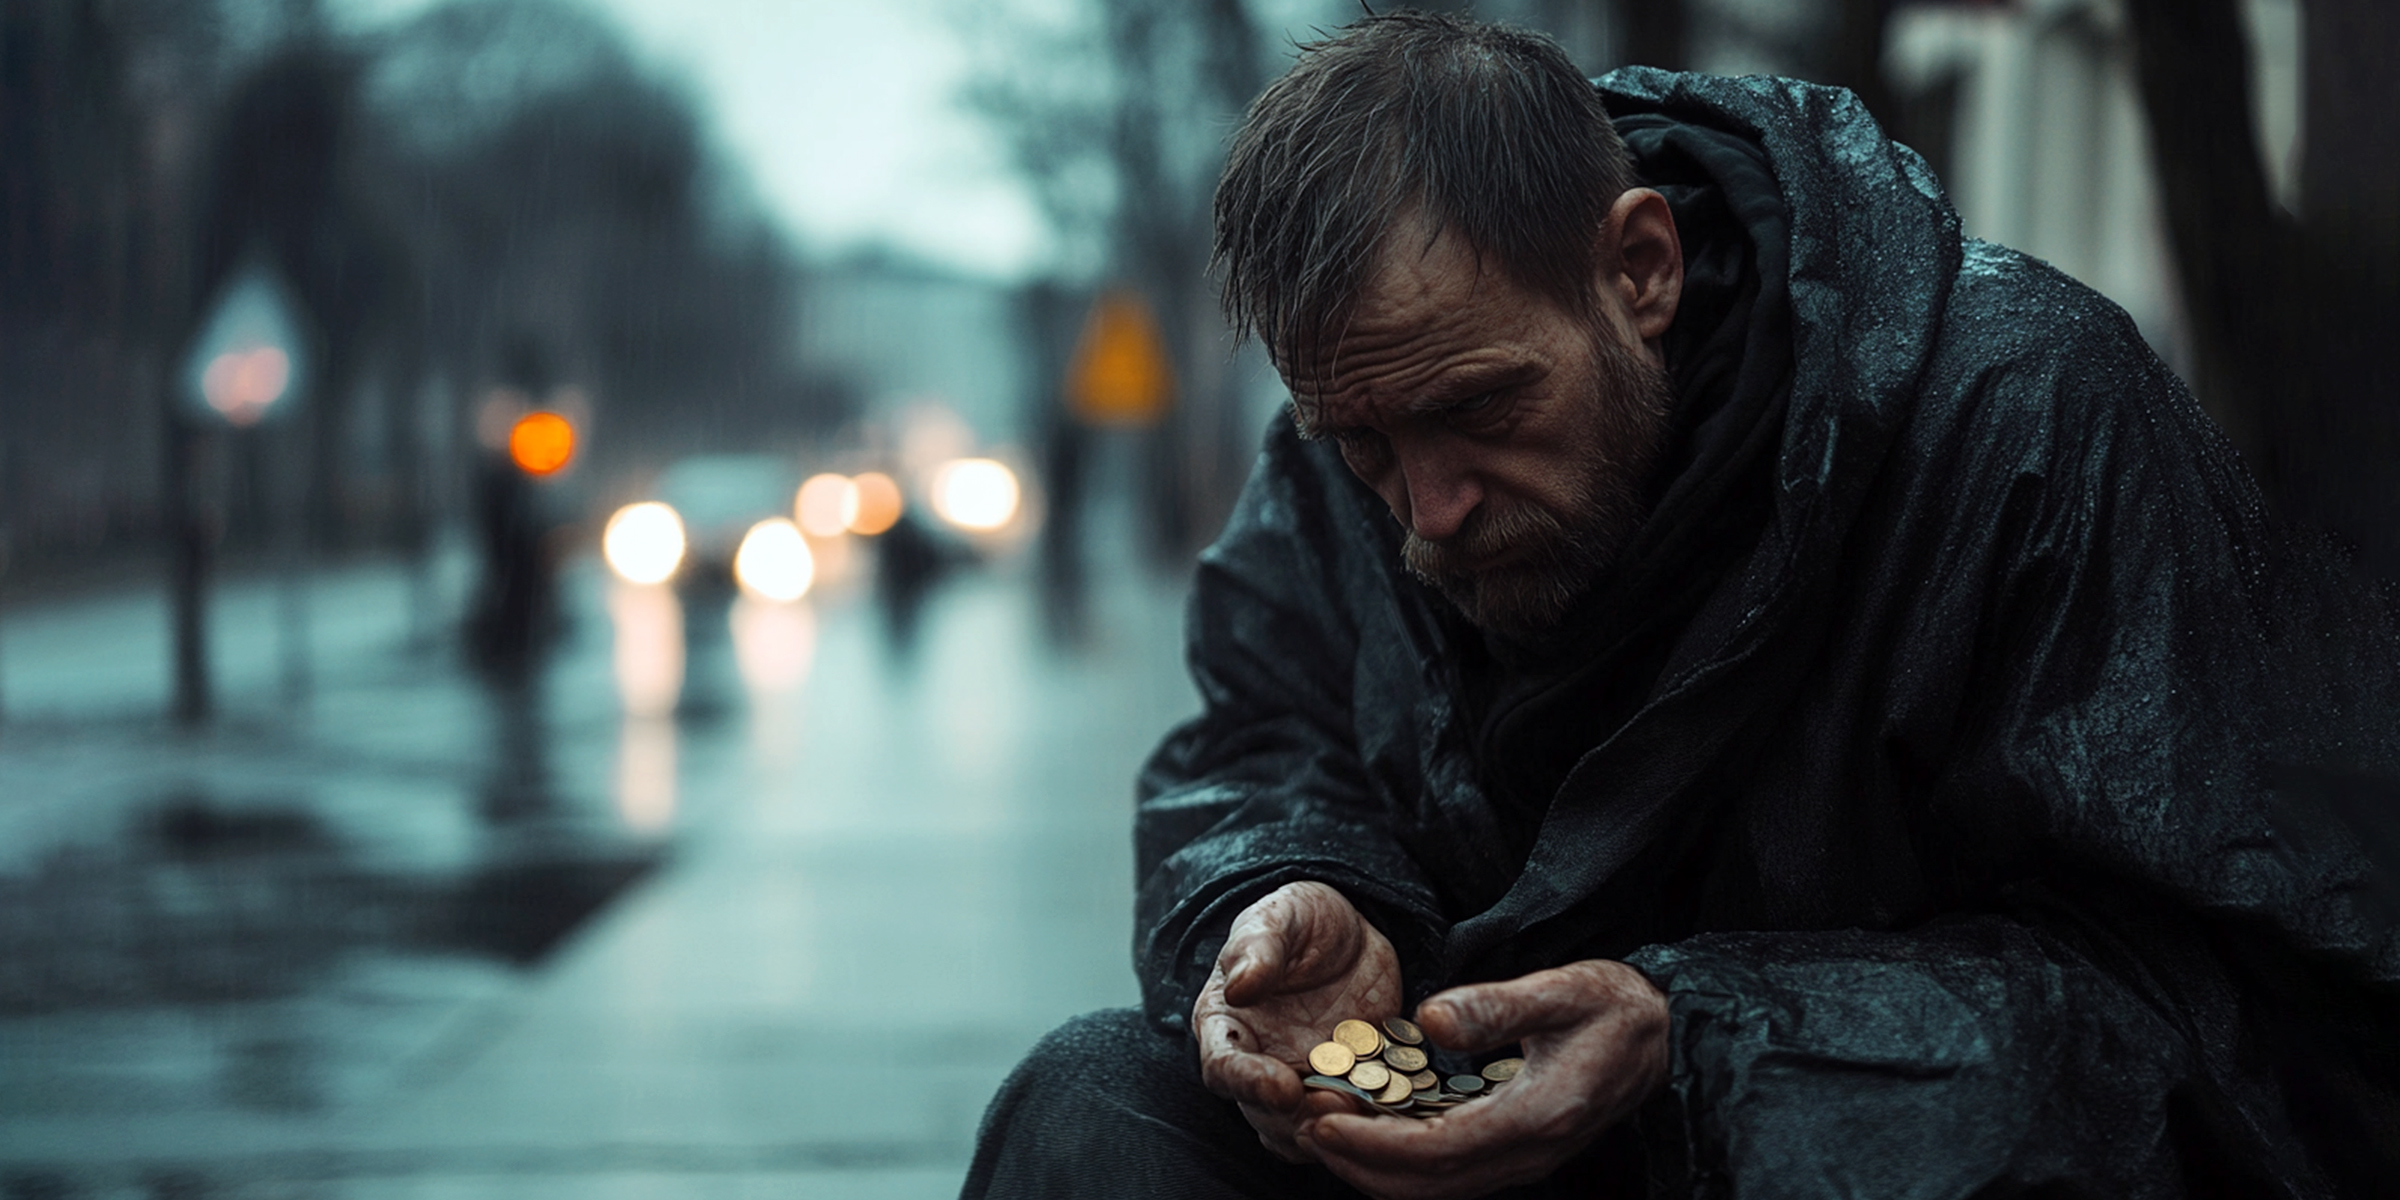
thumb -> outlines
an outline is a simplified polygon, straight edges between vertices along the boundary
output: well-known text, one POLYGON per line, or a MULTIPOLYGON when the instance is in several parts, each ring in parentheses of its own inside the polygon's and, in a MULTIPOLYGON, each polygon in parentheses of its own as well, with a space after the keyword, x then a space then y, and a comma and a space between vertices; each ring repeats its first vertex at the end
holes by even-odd
POLYGON ((1502 1046, 1536 1034, 1567 1029, 1597 1014, 1605 1005, 1610 992, 1580 963, 1503 981, 1462 986, 1438 993, 1420 1005, 1417 1019, 1428 1035, 1445 1047, 1472 1052, 1502 1046))
POLYGON ((1244 910, 1236 919, 1218 959, 1226 980, 1226 1000, 1233 1005, 1249 1005, 1281 992, 1303 990, 1333 982, 1354 967, 1365 947, 1363 922, 1339 891, 1321 883, 1306 881, 1285 885, 1244 910))
POLYGON ((1238 919, 1219 954, 1218 965, 1225 978, 1225 1002, 1237 1006, 1247 1006, 1276 993, 1288 971, 1287 937, 1280 923, 1262 919, 1255 908, 1238 919))

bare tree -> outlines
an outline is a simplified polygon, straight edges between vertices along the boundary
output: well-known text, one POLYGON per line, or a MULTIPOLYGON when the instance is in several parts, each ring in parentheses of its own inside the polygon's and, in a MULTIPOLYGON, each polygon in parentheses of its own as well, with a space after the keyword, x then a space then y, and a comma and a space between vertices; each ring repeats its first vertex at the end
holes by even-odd
POLYGON ((378 48, 366 93, 379 129, 374 175, 408 182, 395 214, 423 271, 428 342, 443 356, 443 373, 464 389, 492 380, 508 343, 530 341, 562 377, 587 389, 603 422, 594 449, 603 460, 697 449, 725 439, 807 434, 840 420, 840 395, 790 355, 798 268, 784 243, 749 205, 729 202, 690 98, 645 75, 615 32, 585 8, 552 0, 495 0, 438 7, 390 35, 378 48))
POLYGON ((2304 54, 2307 140, 2302 167, 2301 212, 2286 213, 2273 200, 2250 119, 2252 82, 2247 42, 2236 0, 2130 0, 2128 11, 2137 38, 2140 83, 2195 355, 2194 389, 2244 453, 2273 503, 2289 516, 2339 532, 2359 545, 2368 564, 2386 573, 2400 566, 2400 488, 2393 487, 2389 464, 2400 449, 2400 400, 2389 337, 2400 308, 2400 148, 2392 136, 2400 99, 2389 65, 2400 52, 2400 11, 2377 0, 2311 0, 2304 54))
POLYGON ((1069 266, 1140 290, 1157 312, 1179 380, 1178 403, 1150 439, 1145 501, 1156 549, 1176 561, 1213 531, 1229 506, 1255 431, 1244 428, 1237 381, 1228 366, 1232 343, 1215 308, 1206 276, 1211 198, 1225 136, 1265 78, 1265 51, 1254 14, 1244 0, 1113 0, 1080 8, 1071 26, 1045 26, 1020 13, 977 30, 981 40, 1000 49, 983 66, 968 98, 995 124, 1062 234, 1090 257, 1069 266))

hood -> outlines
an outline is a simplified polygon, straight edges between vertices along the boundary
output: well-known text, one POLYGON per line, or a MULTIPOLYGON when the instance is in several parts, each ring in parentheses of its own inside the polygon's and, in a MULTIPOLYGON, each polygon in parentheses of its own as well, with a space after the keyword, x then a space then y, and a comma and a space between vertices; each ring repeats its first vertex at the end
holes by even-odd
MULTIPOLYGON (((1913 151, 1889 139, 1853 95, 1842 89, 1764 76, 1729 78, 1634 67, 1615 71, 1597 81, 1612 117, 1650 114, 1739 135, 1763 150, 1784 199, 1788 244, 1783 250, 1791 329, 1791 383, 1774 474, 1771 522, 1745 573, 1751 602, 1723 650, 1734 653, 1780 595, 1802 590, 1831 555, 1818 553, 1843 539, 1921 384, 1963 253, 1958 217, 1925 162, 1913 151)), ((1774 247, 1761 247, 1761 270, 1770 269, 1774 247)))
MULTIPOLYGON (((1736 752, 1746 716, 1785 702, 1822 640, 1831 615, 1832 569, 1922 384, 1963 253, 1957 217, 1921 157, 1888 139, 1853 95, 1840 89, 1768 77, 1727 78, 1626 67, 1597 81, 1607 107, 1637 147, 1657 148, 1659 131, 1678 124, 1737 138, 1762 155, 1782 203, 1781 220, 1747 223, 1782 241, 1753 247, 1769 291, 1779 271, 1789 335, 1788 385, 1772 389, 1774 410, 1720 402, 1698 414, 1677 475, 1666 484, 1651 521, 1673 525, 1671 539, 1648 527, 1636 546, 1710 535, 1710 496, 1738 496, 1728 478, 1764 474, 1765 495, 1746 554, 1715 570, 1680 635, 1654 650, 1660 662, 1623 725, 1599 731, 1554 798, 1515 883, 1495 906, 1451 928, 1446 956, 1456 978, 1514 975, 1517 958, 1541 959, 1539 940, 1511 944, 1595 891, 1658 835, 1690 781, 1715 757, 1736 752), (1693 745, 1693 729, 1712 730, 1715 744, 1693 745), (1772 462, 1755 463, 1769 436, 1772 462)), ((1672 557, 1652 561, 1651 574, 1666 578, 1697 564, 1672 557)))

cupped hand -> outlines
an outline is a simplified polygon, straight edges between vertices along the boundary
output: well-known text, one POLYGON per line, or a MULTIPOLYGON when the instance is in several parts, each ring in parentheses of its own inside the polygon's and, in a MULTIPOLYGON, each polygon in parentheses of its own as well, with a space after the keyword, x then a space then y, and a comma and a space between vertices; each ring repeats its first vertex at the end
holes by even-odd
POLYGON ((1487 1098, 1464 1104, 1426 1121, 1338 1113, 1323 1115, 1298 1132, 1298 1147, 1377 1200, 1454 1200, 1546 1178, 1613 1124, 1633 1112, 1663 1084, 1668 1074, 1668 1011, 1664 995, 1634 968, 1613 961, 1589 960, 1511 980, 1450 989, 1426 1000, 1415 1018, 1430 1039, 1452 1049, 1474 1052, 1521 1042, 1526 1063, 1516 1079, 1487 1098))
POLYGON ((1335 888, 1316 882, 1288 884, 1251 905, 1238 916, 1191 1014, 1204 1082, 1211 1091, 1236 1101, 1268 1150, 1290 1161, 1308 1161, 1300 1139, 1307 1125, 1327 1113, 1357 1111, 1345 1096, 1306 1088, 1301 1081, 1308 1053, 1342 1019, 1378 1020, 1398 1013, 1402 997, 1398 959, 1389 942, 1335 888))

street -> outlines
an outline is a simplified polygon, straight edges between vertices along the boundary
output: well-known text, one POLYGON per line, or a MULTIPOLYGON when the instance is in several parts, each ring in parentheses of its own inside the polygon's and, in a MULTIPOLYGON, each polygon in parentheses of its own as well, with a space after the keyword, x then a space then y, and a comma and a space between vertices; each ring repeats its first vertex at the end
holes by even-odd
POLYGON ((1113 562, 1097 573, 1092 639, 1071 652, 1046 645, 1032 572, 1020 561, 962 575, 934 597, 913 659, 892 654, 864 588, 837 584, 790 607, 736 600, 729 611, 612 581, 587 557, 565 573, 566 627, 546 670, 521 690, 483 685, 462 664, 448 620, 467 585, 464 554, 450 553, 424 578, 386 561, 320 569, 303 595, 310 637, 301 659, 277 629, 292 600, 271 577, 231 579, 213 609, 221 714, 204 732, 168 724, 165 608, 155 586, 25 600, 0 613, 0 1191, 15 1196, 452 1197, 953 1195, 985 1100, 1032 1040, 1073 1012, 1132 1003, 1130 793, 1139 759, 1195 703, 1180 666, 1180 586, 1113 562))

